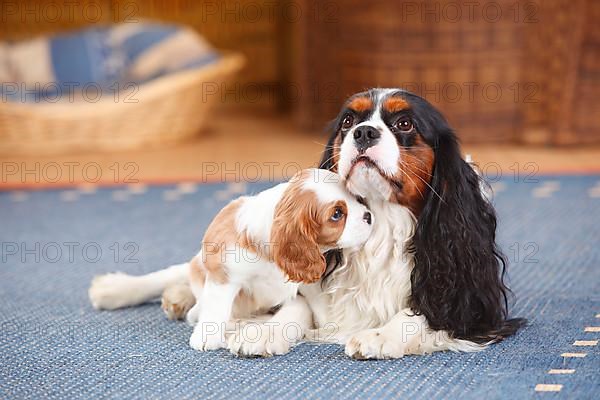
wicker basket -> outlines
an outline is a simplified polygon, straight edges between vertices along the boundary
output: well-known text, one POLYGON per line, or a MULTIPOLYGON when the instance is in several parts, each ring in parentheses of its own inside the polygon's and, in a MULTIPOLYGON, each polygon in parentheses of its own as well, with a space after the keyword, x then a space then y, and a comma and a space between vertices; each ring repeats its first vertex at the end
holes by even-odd
POLYGON ((0 101, 0 153, 9 154, 24 153, 37 154, 60 153, 85 150, 110 150, 132 148, 144 145, 153 145, 179 141, 198 133, 204 123, 213 104, 221 101, 221 95, 214 90, 221 88, 226 79, 239 70, 245 63, 242 55, 225 52, 218 62, 197 70, 186 71, 162 77, 139 86, 135 95, 131 89, 115 99, 115 93, 105 94, 96 102, 61 102, 46 104, 34 104, 0 101), (210 87, 202 84, 210 83, 210 87))

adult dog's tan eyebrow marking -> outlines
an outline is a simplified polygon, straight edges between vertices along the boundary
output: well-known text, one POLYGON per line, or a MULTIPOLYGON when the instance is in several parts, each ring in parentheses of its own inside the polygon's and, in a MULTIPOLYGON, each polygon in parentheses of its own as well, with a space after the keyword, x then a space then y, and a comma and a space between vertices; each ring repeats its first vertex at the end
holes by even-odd
POLYGON ((408 102, 401 97, 393 96, 385 99, 383 103, 383 107, 387 112, 392 113, 398 112, 410 108, 408 102))
POLYGON ((370 98, 366 97, 356 97, 349 102, 348 107, 354 111, 358 112, 362 112, 371 110, 373 107, 373 102, 370 98))

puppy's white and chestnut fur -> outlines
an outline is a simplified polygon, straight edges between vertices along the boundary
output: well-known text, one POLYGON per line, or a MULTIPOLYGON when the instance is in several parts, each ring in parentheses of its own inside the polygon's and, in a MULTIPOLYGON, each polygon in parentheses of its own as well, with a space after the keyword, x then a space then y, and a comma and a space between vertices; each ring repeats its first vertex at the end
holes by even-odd
MULTIPOLYGON (((210 350, 227 347, 236 354, 268 355, 285 353, 293 341, 288 337, 283 340, 283 330, 288 328, 285 313, 278 313, 269 326, 273 333, 263 332, 257 340, 245 340, 242 330, 230 330, 233 318, 246 318, 266 313, 274 307, 280 306, 288 311, 296 329, 295 336, 298 340, 312 323, 311 314, 303 298, 297 296, 300 283, 310 284, 319 280, 326 270, 325 252, 334 249, 357 250, 368 238, 371 232, 372 217, 367 208, 346 191, 338 175, 327 170, 309 169, 300 172, 287 183, 283 183, 253 196, 240 197, 223 208, 206 230, 201 250, 189 263, 173 267, 173 275, 177 275, 180 269, 188 269, 190 286, 196 300, 194 307, 187 314, 187 321, 195 325, 190 341, 191 347, 200 350, 210 350)), ((110 274, 95 279, 90 290, 90 297, 95 308, 111 309, 135 304, 161 294, 157 289, 163 289, 165 280, 116 274, 110 274)))

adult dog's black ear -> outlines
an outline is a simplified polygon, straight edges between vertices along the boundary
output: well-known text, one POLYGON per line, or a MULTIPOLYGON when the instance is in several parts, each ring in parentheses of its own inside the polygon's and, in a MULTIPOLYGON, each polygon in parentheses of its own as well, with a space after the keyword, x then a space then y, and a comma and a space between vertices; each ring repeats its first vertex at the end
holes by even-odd
POLYGON ((337 157, 339 154, 339 149, 334 149, 336 140, 338 134, 337 129, 339 122, 339 118, 329 123, 327 131, 330 132, 329 138, 324 150, 323 154, 319 163, 319 168, 329 170, 337 173, 337 157))
POLYGON ((430 191, 418 220, 413 242, 416 261, 411 278, 412 289, 411 308, 417 313, 425 315, 432 330, 448 330, 453 336, 482 343, 500 340, 514 333, 526 321, 521 319, 507 319, 507 296, 510 292, 503 282, 506 261, 495 241, 497 221, 494 209, 481 192, 481 177, 462 159, 456 137, 445 121, 437 120, 432 126, 433 134, 430 143, 435 152, 435 161, 430 191))
MULTIPOLYGON (((337 158, 339 154, 339 149, 334 149, 338 132, 339 116, 334 121, 330 122, 327 131, 330 132, 329 138, 320 161, 319 164, 319 168, 329 170, 337 173, 337 158)), ((328 277, 330 277, 334 270, 341 264, 343 257, 342 251, 338 249, 330 250, 325 253, 326 265, 326 270, 322 278, 323 283, 328 277)))

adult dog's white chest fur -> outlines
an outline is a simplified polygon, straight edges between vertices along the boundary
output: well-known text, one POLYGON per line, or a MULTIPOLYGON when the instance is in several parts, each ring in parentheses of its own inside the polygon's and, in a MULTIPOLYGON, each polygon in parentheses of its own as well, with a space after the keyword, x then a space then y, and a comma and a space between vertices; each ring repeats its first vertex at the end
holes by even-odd
POLYGON ((361 330, 381 326, 390 320, 393 316, 406 307, 411 288, 410 277, 414 262, 414 258, 409 249, 415 226, 415 218, 407 208, 384 201, 373 201, 368 204, 375 220, 372 234, 362 249, 357 252, 344 254, 344 262, 327 279, 323 284, 319 283, 303 286, 301 290, 309 302, 314 313, 315 322, 318 328, 332 329, 337 332, 336 336, 344 337, 361 330))

